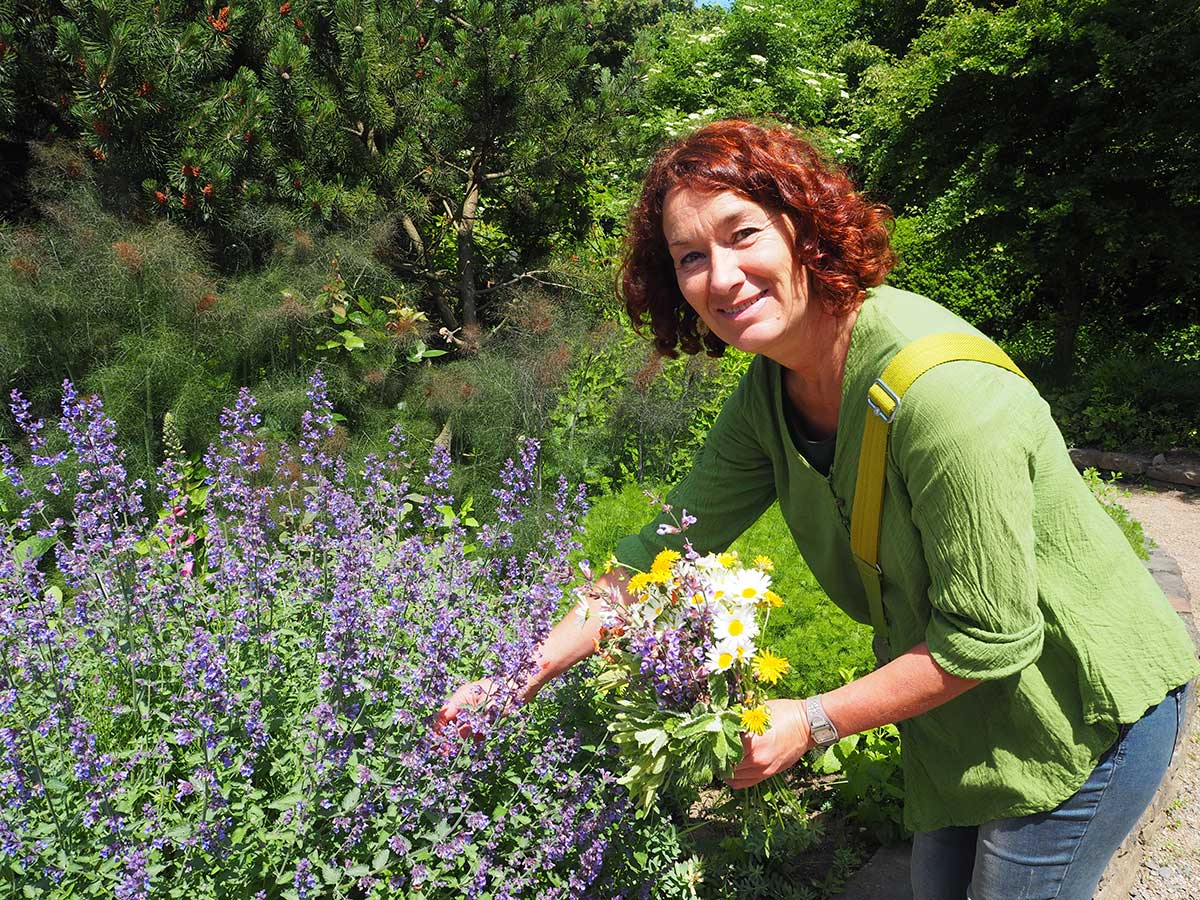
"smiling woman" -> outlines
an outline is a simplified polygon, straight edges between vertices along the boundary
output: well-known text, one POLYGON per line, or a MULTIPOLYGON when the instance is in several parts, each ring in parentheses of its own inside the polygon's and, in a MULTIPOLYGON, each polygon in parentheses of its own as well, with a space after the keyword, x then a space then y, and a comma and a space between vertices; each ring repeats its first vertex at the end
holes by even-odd
MULTIPOLYGON (((861 304, 866 290, 881 284, 896 262, 889 238, 890 210, 863 198, 843 171, 828 165, 811 145, 783 129, 768 130, 733 120, 709 125, 658 156, 645 176, 641 196, 632 214, 628 253, 622 269, 622 293, 634 325, 650 325, 658 350, 669 356, 706 349, 710 355, 719 355, 728 343, 690 300, 698 285, 720 289, 735 273, 721 265, 713 282, 712 266, 742 259, 744 249, 757 278, 778 279, 796 263, 805 270, 800 285, 786 287, 788 295, 815 293, 824 311, 832 316, 847 312, 861 304), (760 257, 758 233, 766 231, 770 250, 783 256, 760 257), (715 247, 685 247, 686 242, 707 237, 715 247), (715 248, 725 250, 721 260, 702 259, 715 248)), ((751 297, 748 286, 739 297, 751 297)))
MULTIPOLYGON (((637 326, 649 325, 660 353, 721 353, 729 345, 756 355, 710 431, 692 470, 667 496, 667 510, 686 510, 695 520, 683 539, 667 512, 617 544, 615 556, 625 571, 645 571, 661 551, 720 553, 776 501, 798 549, 831 600, 850 616, 877 629, 879 668, 820 697, 768 700, 769 727, 743 733, 743 758, 727 779, 732 788, 750 787, 794 765, 807 750, 882 724, 902 723, 906 824, 916 832, 912 872, 919 900, 1090 900, 1106 863, 1147 805, 1174 752, 1189 679, 1200 672, 1190 640, 1164 596, 1077 473, 1045 402, 1010 360, 971 325, 929 300, 882 284, 895 259, 889 247, 889 211, 860 197, 847 177, 791 131, 730 120, 705 126, 659 152, 634 209, 621 283, 627 308, 637 326), (874 521, 874 547, 863 544, 861 523, 874 521)), ((593 651, 600 614, 581 625, 570 616, 552 629, 524 697, 593 651)), ((448 702, 444 718, 453 719, 474 688, 467 685, 448 702)), ((600 588, 620 590, 621 569, 599 578, 600 588)), ((730 641, 739 623, 719 621, 730 641)), ((588 597, 599 614, 603 590, 588 597)))

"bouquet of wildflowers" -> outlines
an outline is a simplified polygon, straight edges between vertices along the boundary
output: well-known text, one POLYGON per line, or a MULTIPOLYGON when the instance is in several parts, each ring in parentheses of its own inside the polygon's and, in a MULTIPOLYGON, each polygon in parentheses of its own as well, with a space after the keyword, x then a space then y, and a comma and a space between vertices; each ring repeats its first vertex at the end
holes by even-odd
POLYGON ((597 649, 605 664, 597 678, 597 692, 609 703, 612 716, 608 729, 630 767, 621 779, 641 809, 649 809, 662 787, 696 788, 729 774, 742 757, 741 733, 761 734, 771 725, 766 692, 789 671, 789 661, 758 644, 772 609, 783 602, 771 589, 771 561, 760 555, 751 566, 742 565, 736 553, 700 555, 685 544, 686 554, 667 549, 659 553, 648 572, 635 574, 626 585, 631 603, 607 603, 597 649))

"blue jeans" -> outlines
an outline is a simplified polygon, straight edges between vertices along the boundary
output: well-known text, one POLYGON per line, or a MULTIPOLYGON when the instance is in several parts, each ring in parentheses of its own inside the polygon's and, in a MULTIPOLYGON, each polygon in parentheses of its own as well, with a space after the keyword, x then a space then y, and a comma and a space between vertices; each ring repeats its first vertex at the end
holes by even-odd
POLYGON ((1091 900, 1108 862, 1150 803, 1182 738, 1184 715, 1191 698, 1190 684, 1177 688, 1135 723, 1120 726, 1118 740, 1103 755, 1081 790, 1050 812, 991 821, 975 827, 950 827, 914 835, 911 873, 915 900, 1091 900))

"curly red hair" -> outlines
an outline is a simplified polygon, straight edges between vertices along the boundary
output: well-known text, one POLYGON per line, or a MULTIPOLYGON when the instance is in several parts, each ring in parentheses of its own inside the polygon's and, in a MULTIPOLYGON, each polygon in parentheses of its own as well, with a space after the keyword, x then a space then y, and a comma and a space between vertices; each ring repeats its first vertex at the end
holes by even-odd
POLYGON ((894 217, 887 207, 864 200, 843 170, 825 160, 812 145, 782 127, 767 128, 738 119, 709 123, 659 151, 644 179, 640 197, 632 210, 624 258, 619 273, 619 289, 636 330, 649 323, 658 352, 675 358, 679 349, 694 355, 703 346, 712 357, 723 354, 726 344, 709 331, 700 332, 698 317, 682 296, 663 230, 663 207, 668 191, 678 186, 711 193, 731 190, 771 210, 783 211, 795 227, 794 259, 808 269, 811 289, 831 314, 844 314, 860 305, 868 289, 880 285, 897 260, 890 246, 889 226, 894 217))

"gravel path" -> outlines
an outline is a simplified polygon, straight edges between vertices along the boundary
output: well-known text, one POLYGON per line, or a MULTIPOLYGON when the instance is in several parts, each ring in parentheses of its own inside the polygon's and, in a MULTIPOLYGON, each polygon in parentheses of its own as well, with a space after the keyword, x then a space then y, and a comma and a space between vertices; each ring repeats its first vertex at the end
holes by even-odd
MULTIPOLYGON (((1130 896, 1131 900, 1196 900, 1200 895, 1200 775, 1200 716, 1196 716, 1189 736, 1180 751, 1187 753, 1178 775, 1176 798, 1167 810, 1163 825, 1146 845, 1146 856, 1130 896)), ((1141 522, 1148 535, 1177 560, 1191 596, 1194 614, 1200 619, 1200 491, 1138 487, 1122 502, 1134 517, 1141 522)))

